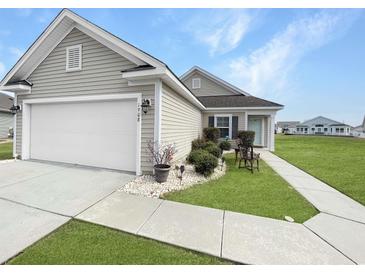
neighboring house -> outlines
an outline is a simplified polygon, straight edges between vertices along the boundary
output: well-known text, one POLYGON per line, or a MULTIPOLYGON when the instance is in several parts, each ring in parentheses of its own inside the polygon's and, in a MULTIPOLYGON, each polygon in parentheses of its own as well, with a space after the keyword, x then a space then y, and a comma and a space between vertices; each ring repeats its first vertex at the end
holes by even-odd
POLYGON ((275 113, 284 107, 282 105, 255 97, 223 80, 203 69, 199 67, 195 66, 181 76, 181 80, 192 92, 204 106, 202 124, 203 127, 216 127, 220 129, 221 138, 236 138, 239 130, 251 130, 256 132, 254 145, 267 148, 273 151, 274 147, 275 113))
POLYGON ((301 123, 298 121, 281 121, 276 123, 276 129, 277 133, 294 134, 296 133, 296 127, 301 123))
POLYGON ((338 122, 322 116, 319 116, 312 119, 306 121, 296 126, 297 128, 296 133, 299 134, 308 134, 325 135, 346 136, 350 136, 351 134, 351 126, 343 123, 338 122))
POLYGON ((356 137, 365 138, 365 114, 364 117, 363 122, 362 124, 358 126, 353 128, 353 135, 356 137))
MULTIPOLYGON (((164 63, 70 11, 65 8, 54 20, 8 73, 0 83, 0 89, 15 92, 14 104, 22 108, 16 115, 14 155, 24 159, 35 159, 78 164, 133 172, 139 174, 152 172, 152 164, 147 149, 148 142, 153 141, 157 143, 174 143, 177 149, 176 160, 183 160, 190 151, 192 140, 201 136, 203 127, 218 126, 230 137, 235 137, 238 130, 249 128, 256 131, 261 140, 257 143, 274 150, 274 125, 275 113, 283 106, 251 96, 215 77, 216 88, 204 91, 205 97, 201 97, 196 86, 188 88, 190 73, 183 77, 184 84, 164 63)), ((205 74, 201 74, 201 83, 203 87, 208 79, 205 74)))
POLYGON ((0 139, 7 138, 9 137, 9 129, 13 127, 13 116, 15 116, 11 113, 10 109, 13 104, 13 98, 10 96, 6 94, 0 92, 0 139))

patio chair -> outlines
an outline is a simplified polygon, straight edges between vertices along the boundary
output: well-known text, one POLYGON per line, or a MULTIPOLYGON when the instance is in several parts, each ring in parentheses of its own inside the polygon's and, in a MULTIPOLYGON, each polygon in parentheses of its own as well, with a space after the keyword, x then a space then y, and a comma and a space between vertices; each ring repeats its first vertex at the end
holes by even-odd
POLYGON ((240 153, 239 166, 237 167, 241 168, 241 162, 244 161, 244 168, 250 169, 253 174, 255 167, 259 172, 259 166, 260 154, 253 151, 253 146, 247 146, 239 145, 239 155, 240 153), (255 165, 256 162, 256 167, 255 165), (249 162, 249 166, 248 164, 249 162))

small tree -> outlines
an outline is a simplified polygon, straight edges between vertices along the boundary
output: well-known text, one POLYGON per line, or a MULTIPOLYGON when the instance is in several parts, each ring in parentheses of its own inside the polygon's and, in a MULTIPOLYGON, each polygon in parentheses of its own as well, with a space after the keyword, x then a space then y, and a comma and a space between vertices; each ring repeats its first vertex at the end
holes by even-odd
POLYGON ((151 156, 150 161, 155 165, 170 165, 171 161, 173 160, 173 156, 175 155, 177 151, 174 144, 159 144, 156 142, 149 141, 147 144, 147 149, 149 152, 151 156))
POLYGON ((208 141, 211 141, 215 143, 218 143, 218 140, 220 136, 220 130, 218 128, 210 127, 206 127, 208 128, 204 128, 203 131, 204 139, 208 141))
POLYGON ((238 137, 242 145, 246 147, 251 146, 253 146, 254 141, 255 137, 255 132, 253 131, 239 131, 238 133, 238 137))

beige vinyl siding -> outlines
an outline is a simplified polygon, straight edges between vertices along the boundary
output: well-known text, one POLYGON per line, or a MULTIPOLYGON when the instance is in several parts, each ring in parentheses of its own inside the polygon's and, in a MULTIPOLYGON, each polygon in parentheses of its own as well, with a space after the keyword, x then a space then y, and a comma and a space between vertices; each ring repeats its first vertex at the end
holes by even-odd
POLYGON ((183 160, 191 150, 191 141, 201 136, 202 124, 202 115, 200 110, 182 97, 169 87, 164 84, 163 85, 161 116, 161 141, 165 144, 172 143, 176 144, 177 152, 174 159, 176 161, 183 160))
POLYGON ((5 112, 0 111, 0 138, 7 138, 8 136, 10 126, 11 127, 13 127, 13 114, 5 112))
POLYGON ((238 130, 245 130, 245 112, 219 112, 221 113, 213 112, 204 112, 203 115, 203 128, 208 127, 209 123, 209 116, 212 116, 222 114, 222 115, 226 114, 230 114, 233 116, 238 116, 238 130))
MULTIPOLYGON (((128 68, 135 67, 136 65, 77 29, 73 29, 65 38, 50 54, 34 71, 28 79, 33 83, 32 94, 18 96, 18 103, 21 104, 23 99, 67 96, 98 94, 129 93, 142 93, 143 98, 147 98, 152 99, 152 107, 147 114, 142 114, 141 147, 141 168, 143 173, 150 173, 152 170, 152 166, 148 159, 147 148, 147 141, 154 139, 154 85, 129 87, 126 80, 122 79, 121 71, 128 68), (66 46, 82 44, 82 71, 66 72, 66 46)), ((17 114, 17 138, 16 151, 21 156, 22 120, 21 114, 17 114)))
POLYGON ((223 87, 215 82, 209 79, 200 73, 198 72, 194 72, 194 73, 190 75, 187 79, 184 79, 184 83, 192 92, 195 96, 204 96, 225 95, 230 95, 239 94, 236 92, 234 92, 228 89, 223 87), (200 78, 201 80, 201 88, 199 89, 192 89, 192 79, 195 78, 200 78))

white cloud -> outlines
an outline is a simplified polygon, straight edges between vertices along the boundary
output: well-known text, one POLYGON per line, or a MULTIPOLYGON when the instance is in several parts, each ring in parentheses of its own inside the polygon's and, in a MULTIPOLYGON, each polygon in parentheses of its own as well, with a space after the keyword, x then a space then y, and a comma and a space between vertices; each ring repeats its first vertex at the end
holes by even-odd
POLYGON ((345 32, 351 24, 357 14, 350 11, 319 11, 315 15, 296 20, 288 25, 285 30, 277 34, 263 46, 253 51, 249 56, 241 57, 230 62, 228 66, 231 80, 252 94, 263 96, 268 93, 281 94, 290 84, 290 74, 301 59, 309 52, 317 49, 325 45, 345 32))
POLYGON ((10 47, 9 50, 11 53, 12 54, 18 59, 24 54, 24 51, 18 48, 14 47, 10 47))
POLYGON ((19 16, 23 17, 27 17, 31 15, 32 13, 32 9, 28 8, 18 8, 20 9, 16 9, 16 14, 19 16))
POLYGON ((221 54, 226 53, 236 48, 250 29, 254 18, 253 14, 249 14, 247 10, 219 10, 217 11, 210 11, 203 14, 200 12, 191 17, 185 25, 184 30, 191 33, 196 40, 208 46, 210 55, 221 54))

